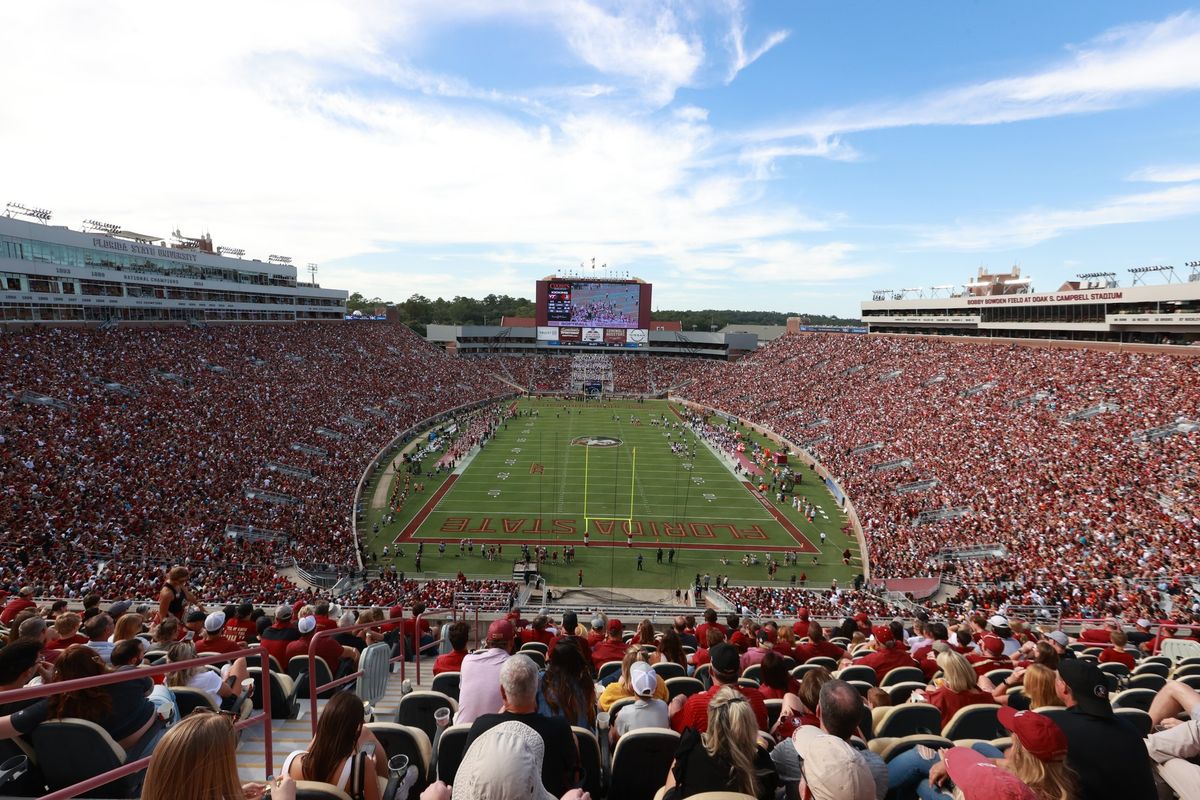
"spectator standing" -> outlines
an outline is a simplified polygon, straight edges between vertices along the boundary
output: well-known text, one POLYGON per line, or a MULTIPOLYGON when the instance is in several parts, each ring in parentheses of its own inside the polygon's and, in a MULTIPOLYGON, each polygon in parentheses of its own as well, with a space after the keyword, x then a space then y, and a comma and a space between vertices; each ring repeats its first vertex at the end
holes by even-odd
POLYGON ((159 621, 165 620, 167 616, 173 616, 182 621, 187 606, 192 605, 201 611, 205 611, 204 606, 192 594, 187 585, 190 577, 190 570, 183 566, 174 566, 168 572, 159 594, 159 621))

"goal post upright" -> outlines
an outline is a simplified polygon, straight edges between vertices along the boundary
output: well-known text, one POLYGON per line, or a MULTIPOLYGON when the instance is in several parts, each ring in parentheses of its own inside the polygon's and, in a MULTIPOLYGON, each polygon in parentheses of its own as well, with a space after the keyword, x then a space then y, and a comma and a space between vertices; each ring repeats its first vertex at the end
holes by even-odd
POLYGON ((630 485, 629 513, 627 517, 607 516, 591 517, 588 511, 588 498, 590 490, 590 454, 591 446, 585 446, 585 466, 583 512, 585 534, 590 528, 590 523, 594 520, 602 521, 625 522, 631 529, 634 515, 636 476, 636 448, 632 448, 632 457, 630 485))

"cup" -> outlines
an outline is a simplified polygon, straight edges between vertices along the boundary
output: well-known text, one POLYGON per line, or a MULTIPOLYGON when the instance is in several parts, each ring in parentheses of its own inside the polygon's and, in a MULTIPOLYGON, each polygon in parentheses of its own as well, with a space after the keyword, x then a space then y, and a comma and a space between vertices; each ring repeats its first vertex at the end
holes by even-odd
POLYGON ((435 712, 434 717, 437 727, 443 728, 449 725, 451 713, 449 707, 440 707, 435 712))
POLYGON ((246 678, 241 683, 241 688, 244 693, 249 694, 253 693, 254 685, 254 680, 251 678, 246 678))
POLYGON ((397 777, 402 779, 407 771, 409 764, 409 757, 403 754, 398 754, 389 758, 388 765, 389 772, 392 777, 397 777))
POLYGON ((371 722, 374 717, 374 709, 372 705, 368 702, 363 702, 364 720, 366 722, 371 722))

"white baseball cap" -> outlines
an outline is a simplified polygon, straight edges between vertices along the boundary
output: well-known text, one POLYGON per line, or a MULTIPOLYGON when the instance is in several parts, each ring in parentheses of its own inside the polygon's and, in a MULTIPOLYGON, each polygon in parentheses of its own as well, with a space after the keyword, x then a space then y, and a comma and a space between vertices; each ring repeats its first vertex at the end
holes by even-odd
POLYGON ((204 624, 204 629, 210 633, 215 633, 221 630, 227 620, 224 612, 218 611, 209 614, 205 619, 204 624))
POLYGON ((304 616, 298 622, 298 628, 301 634, 306 634, 310 633, 315 629, 316 625, 315 617, 311 616, 304 616))
POLYGON ((640 697, 649 697, 653 695, 657 687, 657 676, 651 667, 643 662, 635 662, 630 668, 630 681, 633 692, 640 697))

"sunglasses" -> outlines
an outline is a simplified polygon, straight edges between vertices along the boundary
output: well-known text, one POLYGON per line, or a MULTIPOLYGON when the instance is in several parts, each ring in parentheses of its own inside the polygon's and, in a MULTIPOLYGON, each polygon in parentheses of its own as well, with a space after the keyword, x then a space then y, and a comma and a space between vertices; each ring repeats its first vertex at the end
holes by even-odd
POLYGON ((192 717, 209 715, 218 716, 225 720, 232 729, 238 720, 238 715, 234 712, 222 710, 217 710, 204 706, 198 706, 191 711, 187 716, 192 717))

